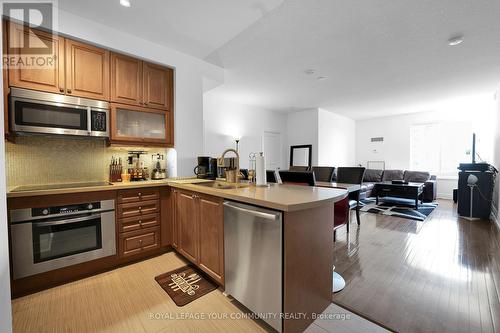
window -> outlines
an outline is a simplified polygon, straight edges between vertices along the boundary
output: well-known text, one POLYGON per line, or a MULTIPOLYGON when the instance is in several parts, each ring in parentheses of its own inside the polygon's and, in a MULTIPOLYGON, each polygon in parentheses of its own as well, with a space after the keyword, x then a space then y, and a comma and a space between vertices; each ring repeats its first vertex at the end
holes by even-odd
POLYGON ((442 122, 444 123, 421 124, 411 126, 410 135, 410 166, 411 170, 428 171, 439 176, 456 176, 459 163, 469 161, 472 137, 472 127, 470 123, 456 122, 442 122))

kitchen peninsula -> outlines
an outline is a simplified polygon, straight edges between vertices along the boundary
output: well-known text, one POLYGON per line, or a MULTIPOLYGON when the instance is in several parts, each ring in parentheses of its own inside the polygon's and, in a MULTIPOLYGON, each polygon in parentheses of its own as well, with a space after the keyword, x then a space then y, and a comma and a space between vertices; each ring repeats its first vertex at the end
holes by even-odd
POLYGON ((268 187, 258 187, 245 184, 234 184, 233 188, 221 188, 206 186, 215 182, 196 179, 171 180, 136 182, 58 189, 17 191, 13 188, 7 193, 9 209, 38 208, 65 204, 75 201, 83 202, 107 199, 116 201, 116 234, 117 254, 111 256, 13 280, 13 291, 15 295, 21 295, 86 276, 174 249, 206 273, 224 289, 224 210, 223 201, 228 200, 276 210, 283 213, 283 259, 282 263, 283 275, 282 288, 283 302, 282 312, 289 317, 303 312, 308 315, 295 319, 283 319, 283 332, 302 332, 313 320, 310 314, 322 312, 331 302, 333 251, 333 204, 347 196, 346 190, 273 184, 268 187))

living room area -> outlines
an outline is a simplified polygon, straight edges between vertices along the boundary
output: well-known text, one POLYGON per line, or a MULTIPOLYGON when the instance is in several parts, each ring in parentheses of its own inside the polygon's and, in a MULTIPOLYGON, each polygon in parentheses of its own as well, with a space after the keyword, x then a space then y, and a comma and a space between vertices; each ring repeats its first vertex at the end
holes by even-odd
POLYGON ((350 213, 341 217, 335 212, 334 270, 340 277, 341 290, 335 289, 335 274, 332 298, 334 303, 389 330, 401 332, 493 332, 499 330, 498 266, 499 258, 500 226, 497 215, 498 187, 495 183, 499 154, 500 103, 495 93, 461 99, 436 104, 436 110, 353 120, 326 110, 305 110, 288 114, 286 161, 289 166, 276 172, 279 181, 293 185, 308 185, 347 188, 352 199, 350 213), (477 177, 477 184, 469 183, 477 177), (360 186, 352 188, 354 182, 360 186))
MULTIPOLYGON (((204 94, 204 153, 213 157, 228 146, 239 147, 241 168, 248 169, 253 161, 248 158, 252 152, 264 152, 269 181, 307 185, 348 188, 351 200, 336 208, 334 227, 334 264, 342 289, 331 294, 335 304, 388 330, 402 332, 500 332, 500 257, 499 188, 494 176, 500 164, 500 50, 494 41, 500 38, 497 16, 500 9, 496 3, 482 6, 462 1, 425 4, 405 2, 400 9, 391 9, 398 22, 388 21, 388 7, 365 12, 340 10, 333 21, 347 37, 357 30, 355 41, 315 30, 290 28, 295 42, 264 34, 281 15, 271 17, 221 49, 215 56, 240 74, 204 94), (267 51, 270 45, 281 51, 276 54, 267 51), (364 32, 358 32, 358 22, 364 22, 364 32)), ((293 22, 314 22, 321 27, 320 19, 303 7, 293 22)), ((326 323, 323 329, 338 331, 339 327, 326 323)))
MULTIPOLYGON (((252 167, 251 152, 264 151, 268 182, 280 182, 284 184, 345 188, 349 191, 348 201, 336 204, 334 227, 334 281, 332 299, 336 305, 386 329, 401 332, 494 332, 500 329, 499 272, 500 225, 497 213, 499 198, 496 170, 500 165, 500 91, 497 85, 491 83, 483 93, 452 92, 425 105, 401 104, 390 110, 372 110, 368 112, 352 112, 347 115, 322 108, 278 112, 219 99, 217 89, 205 94, 205 144, 209 155, 215 146, 214 154, 224 146, 236 146, 240 154, 240 165, 244 170, 252 167), (210 132, 212 124, 229 130, 223 136, 210 132), (217 116, 225 110, 232 110, 231 118, 217 116), (341 289, 336 291, 335 280, 341 289)), ((339 326, 332 326, 329 331, 335 331, 339 326)))

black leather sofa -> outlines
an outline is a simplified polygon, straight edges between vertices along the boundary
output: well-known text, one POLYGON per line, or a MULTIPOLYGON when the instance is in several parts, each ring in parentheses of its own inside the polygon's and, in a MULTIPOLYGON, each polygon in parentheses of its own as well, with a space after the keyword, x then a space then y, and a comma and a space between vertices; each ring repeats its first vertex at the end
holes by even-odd
POLYGON ((400 180, 402 179, 409 182, 414 182, 425 183, 425 187, 422 196, 422 200, 425 202, 431 202, 436 199, 437 189, 436 176, 424 171, 394 170, 386 170, 366 169, 364 176, 360 194, 360 199, 362 199, 376 195, 376 183, 384 181, 400 180))

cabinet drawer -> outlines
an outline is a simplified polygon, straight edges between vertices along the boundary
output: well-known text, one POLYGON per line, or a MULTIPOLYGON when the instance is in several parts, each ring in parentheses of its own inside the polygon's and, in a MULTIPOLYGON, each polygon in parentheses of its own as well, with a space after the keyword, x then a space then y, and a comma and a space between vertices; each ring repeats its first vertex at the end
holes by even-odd
POLYGON ((126 218, 119 220, 119 232, 126 232, 145 229, 147 228, 154 227, 160 224, 160 219, 159 214, 151 214, 147 215, 142 215, 126 218))
POLYGON ((130 256, 158 248, 160 245, 160 231, 159 227, 152 228, 125 233, 120 234, 119 239, 119 251, 121 256, 124 257, 130 256))
POLYGON ((125 203, 145 201, 151 200, 155 200, 159 198, 159 190, 156 188, 146 188, 142 189, 136 189, 124 190, 118 191, 118 197, 117 199, 118 203, 125 203))
POLYGON ((148 201, 143 201, 121 204, 118 205, 118 219, 125 218, 135 216, 141 216, 145 215, 158 213, 160 209, 159 200, 152 200, 148 201))

